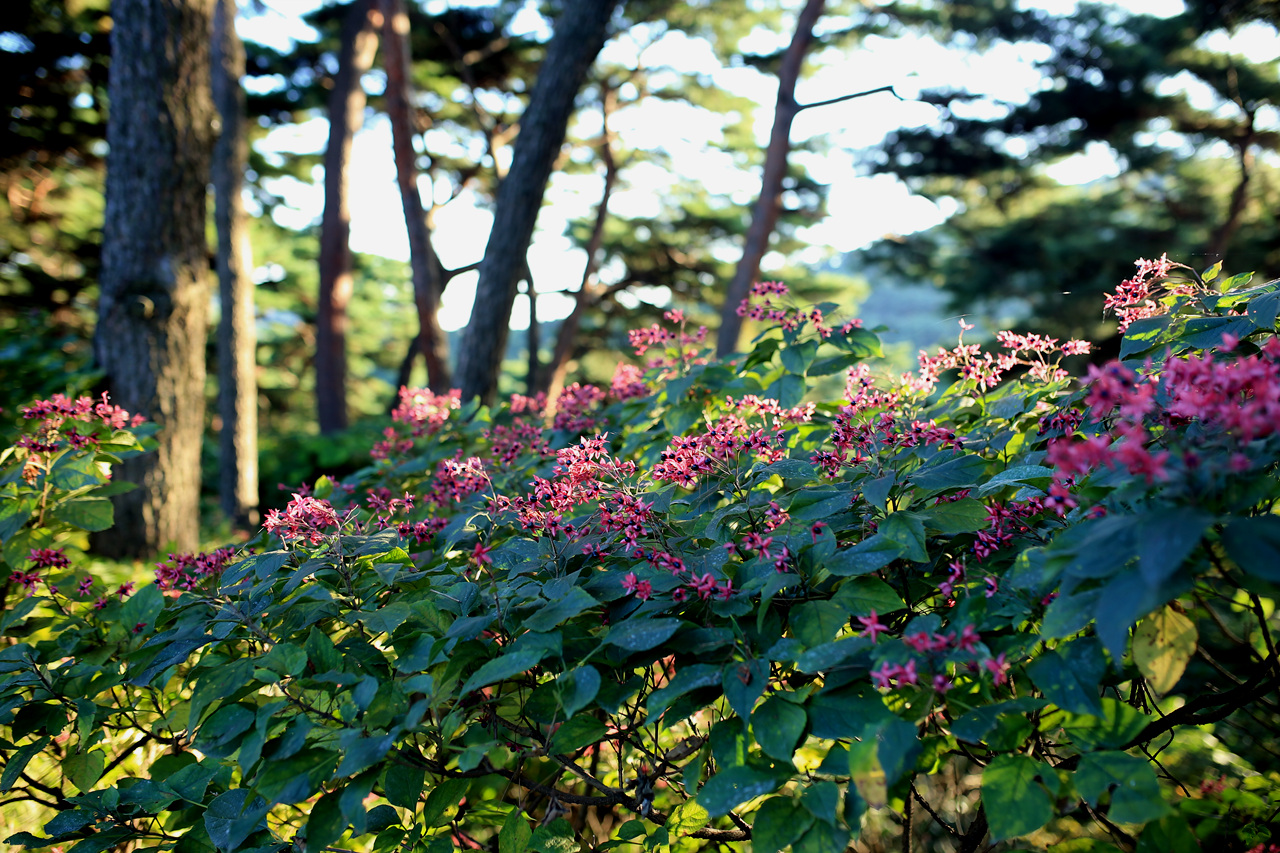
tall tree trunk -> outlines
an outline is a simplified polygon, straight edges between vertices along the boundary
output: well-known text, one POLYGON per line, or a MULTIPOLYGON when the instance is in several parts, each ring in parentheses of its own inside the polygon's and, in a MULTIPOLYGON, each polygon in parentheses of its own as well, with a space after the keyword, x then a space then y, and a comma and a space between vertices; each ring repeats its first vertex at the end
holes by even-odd
POLYGON ((540 329, 537 312, 537 299, 538 295, 534 281, 531 275, 526 278, 526 294, 528 299, 530 315, 526 338, 527 360, 526 383, 526 392, 529 397, 535 396, 539 388, 541 370, 540 357, 541 340, 540 329))
POLYGON ((547 182, 561 148, 577 94, 605 40, 607 26, 617 5, 616 0, 567 0, 558 19, 515 142, 511 167, 498 189, 494 221, 481 266, 471 318, 463 336, 457 377, 464 400, 478 396, 487 402, 493 400, 508 335, 510 316, 547 182))
POLYGON ((210 93, 210 41, 214 0, 115 0, 112 5, 112 62, 108 89, 110 108, 100 303, 93 350, 115 402, 158 423, 158 451, 128 460, 120 467, 119 478, 139 484, 139 488, 115 497, 115 526, 95 538, 95 547, 112 556, 145 556, 164 548, 195 549, 199 536, 200 447, 205 415, 204 393, 209 261, 205 230, 214 114, 210 93))
POLYGON ((742 322, 736 308, 748 295, 776 226, 781 209, 783 186, 790 149, 790 132, 793 121, 800 108, 795 98, 795 90, 806 54, 813 38, 813 28, 824 10, 825 0, 807 0, 798 17, 792 40, 784 54, 778 74, 779 82, 774 118, 764 166, 761 192, 752 212, 752 219, 745 240, 743 254, 725 296, 716 352, 723 357, 736 349, 742 322))
POLYGON ((221 313, 217 335, 218 353, 218 408, 220 419, 220 500, 223 511, 237 528, 250 529, 258 523, 258 496, 256 349, 254 293, 250 278, 251 252, 242 192, 248 145, 244 127, 245 95, 240 82, 245 72, 245 52, 234 26, 235 0, 217 0, 213 23, 212 54, 212 89, 214 104, 222 122, 213 157, 217 251, 216 257, 221 313))
POLYGON ((347 307, 353 290, 352 259, 349 243, 350 221, 347 166, 350 161, 353 137, 362 125, 366 98, 360 80, 370 69, 376 52, 378 15, 372 0, 353 0, 343 24, 337 67, 329 99, 329 137, 324 159, 325 204, 322 217, 319 258, 319 296, 316 337, 316 389, 319 429, 326 434, 341 430, 347 425, 346 370, 347 307))
POLYGON ((410 244, 410 259, 414 296, 419 322, 416 348, 423 353, 426 364, 429 388, 436 393, 445 393, 451 386, 448 340, 438 323, 438 313, 443 284, 443 270, 434 251, 417 183, 416 153, 413 146, 411 67, 409 32, 410 22, 402 0, 380 0, 383 22, 383 50, 387 77, 386 100, 392 131, 397 177, 410 244))
POLYGON ((1223 260, 1233 239, 1242 222, 1248 199, 1248 192, 1254 158, 1251 150, 1256 133, 1255 126, 1255 111, 1249 110, 1247 114, 1247 123, 1242 132, 1240 139, 1236 141, 1237 156, 1240 166, 1240 176, 1230 199, 1227 214, 1220 226, 1215 231, 1206 250, 1206 260, 1212 264, 1223 260))

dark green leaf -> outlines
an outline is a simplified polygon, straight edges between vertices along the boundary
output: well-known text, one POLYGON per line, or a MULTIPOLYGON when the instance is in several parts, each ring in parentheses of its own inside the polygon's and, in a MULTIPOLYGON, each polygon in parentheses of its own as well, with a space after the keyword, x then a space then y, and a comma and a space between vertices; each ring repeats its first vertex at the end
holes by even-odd
POLYGON ((83 497, 59 503, 52 511, 52 517, 82 530, 97 532, 106 530, 112 526, 114 519, 114 512, 112 504, 108 499, 99 497, 83 497))
POLYGON ((781 761, 791 762, 806 725, 807 717, 804 708, 775 695, 768 698, 755 709, 751 716, 752 730, 758 743, 765 754, 781 761))
POLYGON ((384 796, 393 805, 408 809, 415 809, 422 792, 425 779, 425 769, 407 762, 393 761, 388 764, 383 783, 384 796))
POLYGON ((237 788, 218 796, 209 805, 204 814, 204 824, 210 838, 219 851, 236 851, 251 833, 266 826, 265 817, 268 807, 266 801, 258 796, 249 801, 249 790, 237 788))
MULTIPOLYGON (((993 840, 999 841, 1026 835, 1040 828, 1053 817, 1053 798, 1040 781, 1054 774, 1052 768, 1024 755, 1000 755, 995 757, 985 769, 982 776, 982 796, 993 840)), ((1056 787, 1056 776, 1052 784, 1056 787)))
POLYGON ((523 650, 514 651, 489 661, 484 664, 469 678, 459 691, 464 696, 482 687, 522 674, 538 664, 547 653, 546 648, 528 648, 523 650))
POLYGON ((580 587, 572 587, 567 594, 540 607, 537 612, 525 620, 525 627, 532 631, 541 632, 550 631, 564 621, 577 615, 599 603, 580 587))
POLYGON ((1280 583, 1280 517, 1266 515, 1255 517, 1233 517, 1227 523, 1222 535, 1222 543, 1231 559, 1246 572, 1274 583, 1280 583))
POLYGON ((498 835, 499 853, 524 853, 527 849, 533 832, 527 820, 520 809, 516 808, 512 810, 506 819, 498 835))
POLYGON ((340 807, 341 790, 325 793, 312 808, 308 816, 306 827, 306 853, 320 853, 340 838, 347 828, 348 822, 340 807))
POLYGON ((1076 713, 1101 715, 1100 683, 1106 670, 1106 661, 1100 644, 1096 639, 1088 638, 1073 641, 1040 656, 1027 667, 1028 675, 1045 696, 1060 708, 1076 713))
POLYGON ((752 848, 755 853, 779 853, 802 836, 814 822, 814 817, 791 798, 784 796, 776 796, 766 800, 757 812, 752 823, 752 848))
POLYGON ((1157 778, 1149 761, 1121 752, 1104 751, 1086 754, 1081 759, 1074 778, 1077 790, 1090 805, 1097 808, 1101 798, 1110 792, 1111 801, 1108 817, 1117 823, 1142 823, 1160 818, 1169 813, 1169 807, 1163 798, 1157 778))
POLYGON ((921 513, 925 526, 945 534, 960 534, 984 529, 990 524, 985 505, 971 497, 959 500, 936 505, 921 513))
POLYGON ((570 718, 593 701, 598 693, 601 683, 601 678, 597 670, 589 664, 584 665, 561 675, 556 682, 560 692, 560 703, 566 718, 570 718))
POLYGON ((672 703, 677 697, 696 689, 720 685, 722 676, 721 667, 711 664, 695 664, 681 667, 665 686, 650 694, 646 706, 646 712, 650 720, 656 720, 672 703))
POLYGON ((925 546, 925 534, 921 517, 913 513, 899 511, 890 515, 881 522, 878 529, 878 535, 896 544, 902 557, 914 562, 928 562, 928 555, 925 546))
POLYGON ((604 723, 594 717, 582 715, 571 718, 561 725, 552 737, 548 749, 552 754, 569 754, 585 746, 596 743, 606 738, 608 730, 604 723))
POLYGON ((613 626, 605 638, 606 642, 629 651, 644 651, 659 645, 669 639, 682 624, 680 620, 673 618, 631 618, 613 626))
POLYGON ((880 534, 875 534, 848 548, 836 551, 823 565, 832 575, 845 577, 869 574, 886 566, 899 556, 901 549, 897 543, 880 534))
POLYGON ((698 793, 697 800, 713 818, 723 816, 745 802, 770 793, 777 789, 783 779, 777 774, 747 766, 739 765, 724 768, 709 780, 698 793))

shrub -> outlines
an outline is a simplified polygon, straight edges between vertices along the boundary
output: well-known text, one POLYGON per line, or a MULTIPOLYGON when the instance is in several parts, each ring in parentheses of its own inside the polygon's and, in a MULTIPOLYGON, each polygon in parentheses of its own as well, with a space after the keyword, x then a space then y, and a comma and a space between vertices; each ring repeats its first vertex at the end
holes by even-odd
POLYGON ((1145 264, 1112 300, 1128 322, 1122 362, 1093 367, 1083 389, 1060 366, 1087 344, 1002 334, 997 353, 966 343, 923 359, 919 375, 877 380, 863 362, 879 351, 873 332, 828 318, 833 306, 794 310, 780 285, 759 285, 744 313, 773 324, 736 362, 713 362, 678 313, 633 337, 648 370, 622 367, 611 391, 573 386, 556 402, 518 397, 494 411, 409 389, 369 467, 342 483, 323 478, 268 516, 262 534, 241 552, 170 556, 135 594, 77 595, 75 570, 58 547, 70 528, 105 524, 103 462, 141 448, 127 428, 85 444, 36 430, 5 454, 0 536, 10 578, 0 654, 0 720, 8 729, 0 787, 9 810, 27 801, 58 812, 9 843, 91 853, 120 845, 181 850, 322 849, 555 851, 750 842, 753 851, 840 851, 857 835, 908 833, 976 851, 989 839, 1072 840, 1058 850, 1177 850, 1265 843, 1280 792, 1272 758, 1280 668, 1272 633, 1280 551, 1275 470, 1280 446, 1280 345, 1274 335, 1280 290, 1208 274, 1172 284, 1167 263, 1145 264), (842 400, 808 400, 814 380, 848 371, 842 400))

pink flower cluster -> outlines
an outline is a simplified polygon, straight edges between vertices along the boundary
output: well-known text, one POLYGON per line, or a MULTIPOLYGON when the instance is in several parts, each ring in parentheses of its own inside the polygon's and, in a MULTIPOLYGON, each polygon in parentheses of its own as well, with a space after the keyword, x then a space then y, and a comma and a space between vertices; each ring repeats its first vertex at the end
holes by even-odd
POLYGON ((563 430, 573 433, 582 433, 595 430, 604 424, 603 418, 599 416, 598 410, 605 400, 606 396, 604 391, 594 385, 575 383, 563 389, 556 401, 553 427, 558 430, 563 430))
POLYGON ((1065 380, 1069 374, 1059 366, 1063 357, 1088 353, 1092 350, 1089 342, 1073 339, 1061 344, 1058 339, 1034 334, 1020 334, 1009 331, 997 332, 997 340, 1007 352, 996 354, 983 351, 979 344, 963 344, 963 333, 975 327, 960 319, 960 341, 954 349, 940 348, 934 357, 922 350, 919 354, 919 374, 923 384, 931 390, 937 383, 942 371, 958 369, 963 380, 973 380, 980 390, 991 390, 1015 367, 1025 367, 1031 377, 1044 382, 1065 380))
MULTIPOLYGON (((948 674, 946 657, 955 650, 976 657, 967 664, 968 671, 976 673, 983 669, 990 673, 996 686, 1007 684, 1010 666, 1003 653, 996 657, 978 661, 980 636, 971 624, 965 626, 959 637, 954 631, 946 633, 920 631, 902 636, 902 642, 913 654, 905 664, 886 661, 870 673, 874 686, 885 691, 896 687, 917 686, 926 682, 939 697, 948 692, 954 685, 953 678, 948 674)), ((879 634, 888 632, 889 628, 880 622, 873 610, 869 617, 858 617, 858 621, 865 627, 860 636, 869 636, 875 643, 879 634)))
POLYGON ((279 536, 284 540, 304 540, 312 544, 318 544, 326 539, 328 528, 336 528, 340 526, 340 521, 333 507, 325 500, 295 494, 283 513, 277 509, 270 510, 262 526, 269 532, 279 536))
POLYGON ((156 585, 163 590, 191 590, 197 587, 203 579, 220 575, 234 557, 234 548, 222 548, 210 552, 174 554, 170 553, 165 561, 156 564, 156 585))
POLYGON ((996 502, 986 508, 988 519, 988 528, 978 532, 972 550, 979 560, 983 560, 1010 544, 1018 534, 1026 532, 1030 529, 1025 520, 1044 512, 1045 508, 1042 498, 1031 498, 1025 501, 1004 503, 996 502))
MULTIPOLYGON (((689 436, 676 436, 660 455, 660 460, 651 473, 653 479, 660 482, 672 482, 688 489, 693 488, 700 476, 737 464, 743 454, 752 454, 752 458, 767 465, 785 457, 786 431, 780 426, 755 426, 734 410, 719 419, 703 433, 689 436)), ((806 418, 811 416, 811 410, 788 410, 784 413, 779 408, 777 422, 790 417, 806 418)), ((743 405, 735 404, 735 409, 751 411, 754 404, 743 405)))
POLYGON ((541 457, 551 453, 540 424, 523 419, 517 419, 511 426, 499 424, 481 433, 489 443, 491 458, 501 466, 509 466, 522 456, 528 453, 541 457))
MULTIPOLYGON (((1155 300, 1158 281, 1168 275, 1169 271, 1177 265, 1169 261, 1166 254, 1155 260, 1140 259, 1136 261, 1137 270, 1133 277, 1122 282, 1114 293, 1106 295, 1104 310, 1114 311, 1119 319, 1119 328, 1122 333, 1136 320, 1162 314, 1167 310, 1155 300)), ((1185 292, 1187 288, 1166 288, 1166 293, 1185 292)))
POLYGON ((97 401, 85 395, 73 400, 62 394, 55 394, 46 400, 38 400, 20 409, 23 418, 28 421, 39 420, 36 425, 16 440, 15 445, 30 452, 22 474, 25 480, 32 482, 38 477, 46 456, 66 449, 83 450, 99 444, 99 430, 115 430, 144 423, 145 419, 140 415, 130 416, 125 410, 110 403, 105 391, 97 401), (83 428, 75 426, 72 422, 86 424, 83 428))
POLYGON ((413 439, 433 434, 439 430, 448 419, 451 411, 458 409, 460 404, 460 392, 456 389, 445 394, 437 395, 427 389, 412 389, 404 385, 399 392, 399 403, 392 412, 393 421, 409 430, 406 436, 395 425, 384 429, 384 440, 375 444, 371 452, 372 458, 381 460, 409 452, 413 446, 413 439))
POLYGON ((616 367, 611 381, 610 394, 614 399, 621 401, 646 396, 652 392, 643 379, 643 373, 637 366, 621 361, 616 367))

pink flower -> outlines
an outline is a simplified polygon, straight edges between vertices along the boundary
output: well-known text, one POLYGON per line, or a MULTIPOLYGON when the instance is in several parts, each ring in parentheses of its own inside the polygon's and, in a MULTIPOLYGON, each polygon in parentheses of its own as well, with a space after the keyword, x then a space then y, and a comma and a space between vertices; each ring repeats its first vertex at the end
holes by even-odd
POLYGON ((995 658, 986 660, 983 663, 984 668, 992 674, 995 686, 1002 686, 1008 682, 1008 673, 1011 665, 1005 659, 1005 654, 1002 653, 995 658))
POLYGON ((977 650, 977 645, 980 641, 980 636, 972 624, 965 626, 958 641, 958 648, 969 653, 975 653, 977 650))
POLYGON ((646 601, 652 596, 652 587, 650 582, 646 580, 639 580, 634 573, 629 573, 622 581, 623 588, 629 593, 634 595, 642 601, 646 601))
POLYGON ((864 629, 859 636, 869 636, 872 640, 873 644, 877 642, 879 634, 888 632, 890 628, 879 621, 876 611, 873 609, 868 617, 857 617, 858 621, 863 625, 864 629))
POLYGON ((472 552, 472 559, 479 565, 492 565, 492 558, 488 555, 492 551, 492 547, 487 547, 481 542, 477 542, 472 552))
POLYGON ((932 682, 933 690, 940 695, 944 694, 950 690, 953 685, 951 678, 945 674, 939 673, 933 677, 932 682))

